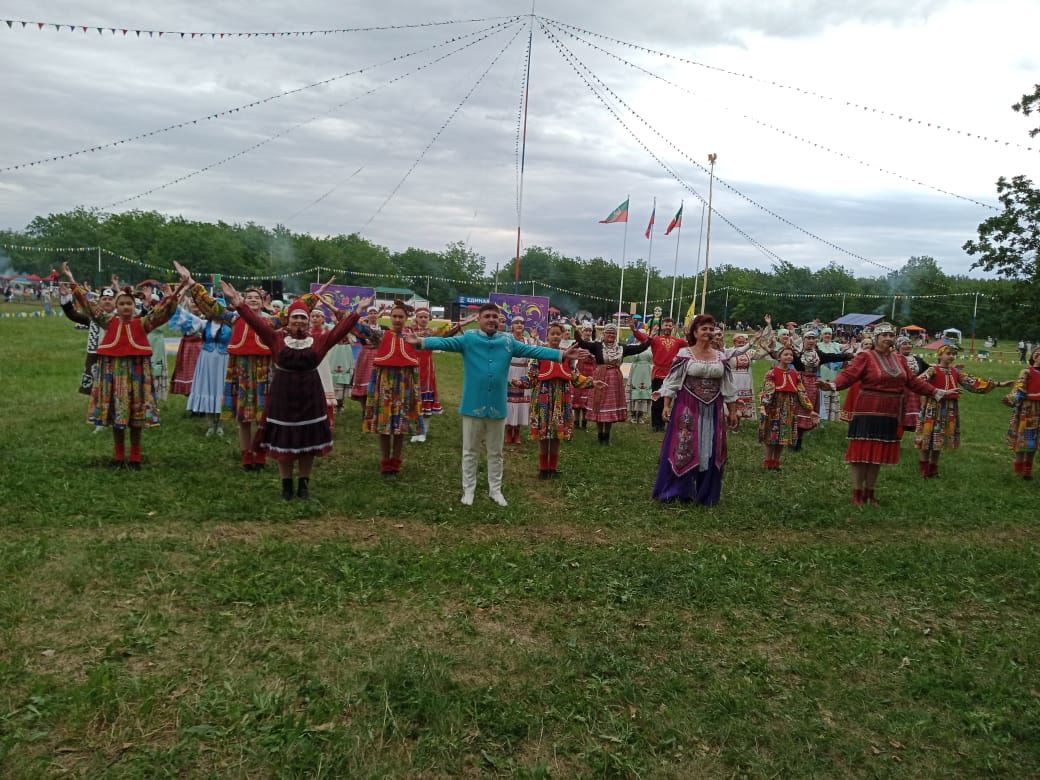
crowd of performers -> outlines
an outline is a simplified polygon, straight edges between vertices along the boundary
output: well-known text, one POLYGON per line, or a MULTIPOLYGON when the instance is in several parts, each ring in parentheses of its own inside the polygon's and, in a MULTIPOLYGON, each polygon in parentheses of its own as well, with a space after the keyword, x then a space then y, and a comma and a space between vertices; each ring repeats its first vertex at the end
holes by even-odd
POLYGON ((1030 480, 1040 429, 1040 348, 1034 349, 1018 379, 1002 382, 974 376, 955 366, 957 348, 941 346, 933 366, 911 353, 910 343, 885 322, 875 326, 854 344, 838 344, 829 328, 787 326, 774 331, 769 316, 756 334, 736 333, 728 349, 713 316, 700 314, 681 335, 670 318, 661 318, 650 330, 635 326, 631 343, 621 344, 616 325, 579 327, 573 334, 562 323, 549 325, 544 346, 529 335, 520 316, 506 326, 502 312, 493 303, 449 329, 433 332, 428 309, 411 310, 401 302, 379 311, 363 300, 351 311, 338 310, 320 290, 279 309, 266 307, 262 291, 250 287, 241 293, 225 281, 215 296, 176 263, 180 283, 141 303, 129 288, 107 287, 96 300, 88 297, 67 268, 61 307, 70 318, 88 327, 87 355, 79 391, 89 395, 88 421, 113 432, 113 468, 141 469, 142 430, 158 424, 159 404, 168 392, 187 396, 186 410, 207 418, 206 436, 224 436, 223 417, 237 421, 242 469, 262 471, 269 456, 278 463, 283 499, 308 498, 314 459, 332 450, 335 414, 349 398, 361 404, 362 431, 378 435, 382 475, 400 472, 406 436, 412 444, 426 441, 432 416, 442 413, 432 353, 437 350, 463 354, 462 503, 473 504, 481 444, 487 450, 489 498, 502 506, 502 444, 520 445, 525 433, 539 445, 539 478, 558 477, 560 445, 594 421, 600 444, 610 445, 612 426, 630 419, 664 435, 652 498, 712 505, 719 502, 727 456, 727 436, 745 420, 756 421, 766 471, 779 471, 784 450, 800 451, 808 431, 832 421, 846 420, 853 503, 877 505, 876 485, 881 466, 898 463, 903 432, 912 429, 921 477, 937 477, 941 452, 958 449, 960 441, 959 393, 1013 387, 1004 400, 1014 409, 1006 438, 1014 454, 1014 473, 1030 480), (181 335, 173 376, 168 377, 161 326, 181 335), (770 360, 760 391, 755 390, 752 371, 755 360, 770 360), (331 312, 336 324, 326 325, 323 307, 331 312), (627 381, 620 367, 631 357, 627 381), (389 328, 379 325, 383 314, 389 314, 389 328), (350 342, 361 344, 356 360, 350 342))

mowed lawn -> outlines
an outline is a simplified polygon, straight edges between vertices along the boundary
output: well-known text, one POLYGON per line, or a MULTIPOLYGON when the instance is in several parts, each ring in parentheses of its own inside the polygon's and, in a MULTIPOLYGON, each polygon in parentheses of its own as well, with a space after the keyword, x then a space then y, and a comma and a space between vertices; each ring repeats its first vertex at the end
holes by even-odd
MULTIPOLYGON (((882 470, 879 509, 850 505, 842 423, 811 433, 802 453, 785 453, 782 472, 764 474, 752 425, 733 436, 722 504, 714 509, 653 504, 650 500, 660 441, 644 426, 618 425, 610 448, 580 430, 562 450, 560 481, 538 481, 536 448, 529 443, 506 454, 506 509, 491 504, 482 488, 473 507, 459 505, 459 362, 453 355, 436 358, 445 415, 434 420, 427 444, 407 446, 399 477, 379 477, 376 438, 362 434, 356 405, 336 419, 336 451, 316 467, 310 502, 281 503, 276 471, 242 473, 232 424, 225 439, 204 438, 205 422, 184 416, 184 398, 174 396, 164 407, 162 427, 145 433, 142 472, 109 472, 110 435, 85 425, 86 399, 76 393, 86 334, 55 320, 0 319, 0 775, 304 777, 499 775, 526 777, 617 776, 1036 776, 1040 771, 1040 483, 1015 479, 1004 438, 1009 412, 995 393, 963 398, 963 447, 942 457, 940 479, 920 479, 909 435, 902 464, 882 470)), ((969 370, 1009 379, 1018 364, 969 365, 969 370)))

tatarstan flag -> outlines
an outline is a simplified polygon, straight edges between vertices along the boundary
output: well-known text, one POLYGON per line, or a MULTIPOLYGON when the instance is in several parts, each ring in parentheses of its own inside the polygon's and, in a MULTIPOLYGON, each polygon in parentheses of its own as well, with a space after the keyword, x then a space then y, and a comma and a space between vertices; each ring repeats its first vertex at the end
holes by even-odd
POLYGON ((607 224, 628 221, 629 205, 629 199, 627 199, 610 213, 606 219, 600 220, 600 224, 607 224))
POLYGON ((681 205, 680 208, 677 212, 675 216, 671 221, 668 226, 665 232, 666 237, 675 227, 681 227, 682 219, 682 214, 683 208, 681 205))
POLYGON ((652 229, 655 223, 656 208, 655 206, 650 217, 648 225, 645 232, 645 238, 649 239, 651 235, 652 229))

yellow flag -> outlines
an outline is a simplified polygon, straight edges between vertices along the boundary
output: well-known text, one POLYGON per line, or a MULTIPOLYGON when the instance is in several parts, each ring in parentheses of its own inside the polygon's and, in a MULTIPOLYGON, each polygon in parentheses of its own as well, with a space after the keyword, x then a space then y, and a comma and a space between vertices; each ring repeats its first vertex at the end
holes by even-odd
POLYGON ((684 319, 684 330, 688 329, 693 320, 697 313, 695 308, 696 304, 696 300, 692 300, 684 319))

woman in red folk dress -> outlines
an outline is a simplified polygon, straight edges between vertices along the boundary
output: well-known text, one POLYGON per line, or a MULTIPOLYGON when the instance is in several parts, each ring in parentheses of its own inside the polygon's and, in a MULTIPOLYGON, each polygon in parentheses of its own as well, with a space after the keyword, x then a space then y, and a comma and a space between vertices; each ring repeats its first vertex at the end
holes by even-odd
POLYGON ((765 445, 765 459, 763 465, 766 470, 780 470, 780 459, 783 447, 796 441, 798 436, 798 417, 804 413, 814 425, 818 420, 813 403, 807 394, 800 373, 790 366, 795 357, 794 348, 784 346, 777 355, 778 364, 765 373, 763 388, 760 398, 759 442, 765 445))
POLYGON ((990 392, 994 388, 1012 384, 1012 382, 1002 383, 962 373, 952 366, 957 353, 957 347, 945 344, 936 351, 939 363, 928 368, 919 377, 933 386, 947 391, 947 395, 940 400, 926 398, 920 410, 918 423, 916 427, 915 444, 920 453, 919 468, 922 478, 938 477, 938 460, 943 449, 958 449, 960 438, 959 394, 963 390, 981 394, 990 392))
MULTIPOLYGON (((927 362, 912 353, 912 342, 907 336, 899 336, 896 340, 896 348, 901 356, 906 360, 910 372, 918 377, 930 366, 927 362)), ((916 430, 921 409, 921 398, 917 393, 907 388, 904 401, 904 429, 912 431, 916 430)))
POLYGON ((355 312, 345 316, 330 332, 311 331, 309 306, 301 299, 294 301, 285 312, 289 325, 283 330, 275 330, 265 316, 253 310, 229 283, 221 281, 226 299, 269 348, 273 359, 273 376, 267 400, 267 413, 260 435, 259 447, 277 460, 282 484, 281 498, 287 501, 293 498, 293 470, 297 467, 299 476, 295 495, 302 499, 309 499, 309 482, 314 459, 331 451, 333 443, 322 382, 317 369, 324 356, 357 324, 358 316, 355 312))
POLYGON ((367 401, 369 384, 373 371, 373 360, 377 346, 378 334, 382 331, 379 323, 380 311, 373 307, 369 307, 364 322, 368 331, 372 334, 371 338, 363 336, 356 336, 361 346, 356 358, 351 397, 361 405, 362 419, 365 415, 365 406, 367 401))
POLYGON ((1015 454, 1014 471, 1026 480, 1031 480, 1033 463, 1040 440, 1040 346, 1032 350, 1029 357, 1029 366, 1022 371, 1013 383, 1013 390, 1009 396, 1009 400, 1014 410, 1009 425, 1007 437, 1008 444, 1015 454))
POLYGON ((874 327, 874 349, 859 352, 832 382, 818 381, 824 389, 843 389, 858 382, 861 387, 851 412, 845 461, 850 464, 853 487, 853 503, 877 505, 875 487, 881 464, 898 464, 903 426, 902 407, 907 387, 922 395, 941 399, 946 392, 911 374, 905 360, 894 351, 895 331, 891 324, 882 323, 874 327))
POLYGON ((377 345, 372 362, 373 367, 363 423, 363 432, 379 434, 381 456, 380 473, 386 475, 397 474, 401 468, 404 437, 418 427, 422 407, 419 389, 419 359, 415 349, 405 341, 404 326, 408 317, 408 309, 402 301, 396 301, 390 310, 391 328, 374 335, 377 345))
POLYGON ((152 380, 151 357, 153 353, 146 334, 167 322, 175 311, 180 288, 174 293, 166 286, 165 298, 144 316, 135 316, 136 300, 127 288, 115 296, 115 311, 109 314, 87 297, 86 293, 76 282, 66 262, 62 269, 72 285, 72 293, 77 303, 102 330, 96 351, 99 360, 97 375, 92 387, 88 412, 89 422, 96 427, 109 426, 113 429, 113 449, 112 468, 128 468, 135 471, 141 468, 141 436, 143 427, 159 425, 158 410, 152 380), (130 431, 130 462, 125 463, 125 431, 128 427, 130 431))
MULTIPOLYGON (((558 362, 543 360, 531 360, 528 375, 524 382, 526 387, 532 388, 530 407, 530 437, 539 442, 539 479, 557 478, 560 441, 571 441, 573 428, 572 387, 606 386, 604 382, 597 382, 590 377, 573 371, 566 365, 558 362)), ((560 350, 564 331, 562 325, 555 323, 547 328, 547 347, 560 350)))
MULTIPOLYGON (((412 443, 422 443, 426 441, 429 430, 429 421, 432 416, 443 414, 443 409, 440 402, 432 350, 422 350, 417 352, 419 363, 419 389, 421 400, 421 415, 418 421, 418 433, 410 438, 412 443)), ((431 312, 427 307, 420 307, 415 310, 413 315, 415 326, 410 332, 419 337, 443 336, 448 337, 456 335, 469 322, 475 321, 476 317, 467 318, 449 327, 434 330, 429 327, 431 312)))
MULTIPOLYGON (((573 388, 572 393, 572 403, 574 411, 574 427, 583 430, 587 430, 587 415, 591 398, 591 387, 573 388)), ((577 373, 591 377, 596 372, 596 359, 590 353, 588 357, 580 359, 575 362, 575 369, 577 373)), ((589 325, 583 325, 576 330, 576 335, 588 342, 593 339, 593 328, 589 325)))

